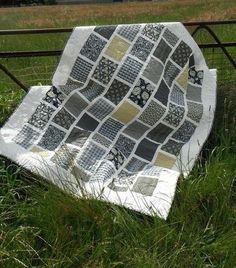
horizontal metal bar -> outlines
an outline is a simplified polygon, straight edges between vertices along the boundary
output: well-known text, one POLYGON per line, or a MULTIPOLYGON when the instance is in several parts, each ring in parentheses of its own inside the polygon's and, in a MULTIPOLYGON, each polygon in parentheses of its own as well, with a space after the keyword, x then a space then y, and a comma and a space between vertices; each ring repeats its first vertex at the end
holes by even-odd
MULTIPOLYGON (((0 58, 10 58, 29 57, 33 57, 52 56, 59 56, 62 54, 63 50, 51 50, 47 51, 22 51, 4 52, 0 52, 0 58)), ((223 46, 226 47, 236 47, 236 42, 228 42, 226 43, 222 43, 221 45, 216 43, 211 43, 199 44, 197 45, 201 48, 219 48, 223 46)))
MULTIPOLYGON (((9 30, 0 30, 0 35, 17 35, 32 34, 36 34, 55 33, 63 33, 70 32, 74 29, 72 28, 46 28, 44 29, 27 29, 9 30)), ((183 25, 188 26, 207 25, 215 25, 232 24, 236 24, 236 20, 227 20, 225 21, 206 21, 188 22, 183 22, 183 25)))

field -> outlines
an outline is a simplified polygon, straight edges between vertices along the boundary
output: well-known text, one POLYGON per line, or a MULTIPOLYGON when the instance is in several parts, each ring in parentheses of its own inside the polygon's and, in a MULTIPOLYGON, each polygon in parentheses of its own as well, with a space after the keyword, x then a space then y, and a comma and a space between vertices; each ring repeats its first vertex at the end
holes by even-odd
MULTIPOLYGON (((62 192, 55 187, 40 179, 0 156, 0 267, 8 268, 23 267, 73 268, 82 267, 187 267, 221 267, 230 268, 236 265, 236 168, 236 72, 218 49, 211 50, 205 49, 204 54, 210 67, 218 69, 218 99, 215 123, 210 136, 193 170, 187 179, 180 179, 172 208, 167 221, 149 217, 112 205, 89 200, 78 200, 62 192)), ((223 20, 236 19, 236 6, 233 0, 224 1, 214 0, 171 0, 153 3, 149 2, 97 5, 38 7, 12 8, 0 8, 0 30, 23 28, 70 27, 81 25, 92 25, 143 22, 174 21, 223 20)), ((0 63, 5 65, 28 86, 40 84, 50 84, 50 80, 59 58, 55 57, 0 59, 0 63)), ((0 36, 0 51, 62 49, 69 35, 68 34, 49 35, 16 36, 0 36)), ((23 98, 24 93, 7 78, 0 72, 0 127, 23 98)), ((229 42, 236 41, 236 24, 229 26, 214 26, 213 28, 222 41, 229 42)), ((206 33, 200 33, 195 39, 200 43, 213 42, 206 33)), ((235 59, 236 51, 235 47, 228 49, 235 59)))

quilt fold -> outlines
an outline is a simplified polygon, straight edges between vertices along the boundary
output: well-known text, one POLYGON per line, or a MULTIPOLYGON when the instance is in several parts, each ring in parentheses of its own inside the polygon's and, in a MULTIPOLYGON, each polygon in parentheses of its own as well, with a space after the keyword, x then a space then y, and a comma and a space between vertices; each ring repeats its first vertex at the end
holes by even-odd
POLYGON ((80 27, 75 28, 68 41, 52 80, 52 85, 32 87, 19 106, 0 131, 0 154, 9 158, 35 173, 39 174, 65 190, 79 197, 94 198, 110 202, 150 215, 156 215, 166 220, 172 203, 179 174, 187 176, 191 170, 198 155, 211 130, 215 110, 216 88, 216 71, 208 69, 201 51, 189 33, 181 23, 158 23, 156 24, 139 24, 80 27))

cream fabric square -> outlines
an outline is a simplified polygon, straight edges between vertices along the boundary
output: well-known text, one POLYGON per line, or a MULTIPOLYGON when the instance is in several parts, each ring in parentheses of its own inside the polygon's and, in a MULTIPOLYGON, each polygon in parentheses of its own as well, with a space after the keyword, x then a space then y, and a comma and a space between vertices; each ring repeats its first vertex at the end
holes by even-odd
POLYGON ((124 56, 130 45, 130 44, 123 39, 117 36, 115 36, 112 40, 105 52, 105 54, 114 59, 118 61, 121 61, 124 56))

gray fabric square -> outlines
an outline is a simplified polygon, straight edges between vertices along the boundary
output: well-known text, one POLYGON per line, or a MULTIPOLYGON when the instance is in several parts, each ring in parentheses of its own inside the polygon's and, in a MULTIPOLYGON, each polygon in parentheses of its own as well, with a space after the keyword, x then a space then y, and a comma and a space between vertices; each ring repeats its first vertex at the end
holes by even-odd
POLYGON ((170 45, 175 46, 175 45, 178 41, 179 40, 177 36, 168 29, 166 29, 163 34, 163 38, 165 38, 165 39, 170 45))
POLYGON ((164 105, 166 106, 168 102, 168 99, 170 90, 168 86, 166 84, 164 80, 162 80, 158 88, 156 93, 155 93, 154 97, 164 105))
POLYGON ((43 103, 40 103, 33 114, 32 115, 28 122, 30 124, 39 129, 43 130, 45 126, 46 126, 52 115, 55 110, 52 108, 43 103))
POLYGON ((88 85, 82 89, 80 91, 81 95, 82 94, 90 101, 94 100, 95 98, 99 96, 104 92, 105 88, 94 81, 93 80, 89 80, 88 85))
POLYGON ((100 163, 100 164, 97 168, 95 174, 93 174, 90 178, 90 182, 98 182, 104 183, 108 181, 111 181, 114 174, 115 174, 115 170, 111 164, 110 166, 110 163, 106 161, 104 161, 100 163))
POLYGON ((102 120, 114 110, 114 107, 108 103, 105 99, 102 98, 98 100, 88 109, 88 112, 97 118, 101 120, 102 120))
POLYGON ((76 81, 74 81, 69 78, 68 79, 65 85, 60 85, 59 88, 64 94, 68 95, 73 91, 82 87, 83 85, 83 83, 76 81))
POLYGON ((159 121, 164 114, 165 113, 165 109, 160 105, 156 102, 152 100, 151 101, 147 107, 142 113, 139 118, 139 120, 140 120, 147 124, 152 126, 158 121, 159 121))
POLYGON ((52 125, 49 125, 49 126, 42 137, 38 144, 41 147, 47 150, 54 151, 59 145, 62 141, 66 133, 63 131, 59 129, 52 125))
POLYGON ((108 84, 112 77, 115 71, 118 66, 119 65, 110 60, 104 57, 102 57, 99 62, 93 74, 93 77, 102 83, 106 85, 107 84, 108 84))
POLYGON ((131 41, 133 41, 135 37, 138 33, 139 30, 141 26, 139 25, 121 25, 123 26, 119 26, 118 30, 118 34, 127 39, 131 41))
POLYGON ((115 30, 117 26, 109 25, 111 26, 99 26, 95 27, 94 31, 101 35, 102 36, 107 39, 111 39, 110 38, 115 30))
POLYGON ((75 127, 73 129, 68 137, 65 142, 69 144, 72 144, 81 148, 82 148, 84 144, 88 138, 91 133, 90 131, 82 129, 75 127))
POLYGON ((136 78, 139 74, 142 67, 142 64, 136 60, 129 57, 128 56, 125 60, 118 73, 117 76, 132 84, 134 82, 136 78))
POLYGON ((103 136, 98 133, 95 133, 92 137, 93 140, 107 148, 110 146, 111 142, 111 141, 107 139, 103 136))
POLYGON ((149 56, 154 45, 154 44, 148 41, 142 37, 138 37, 138 38, 134 44, 130 52, 131 55, 135 56, 139 59, 143 61, 146 61, 147 57, 149 56))
POLYGON ((98 37, 94 34, 92 33, 88 38, 82 48, 80 52, 81 54, 82 55, 93 61, 96 61, 101 53, 106 44, 106 41, 98 37))
POLYGON ((167 137, 173 130, 173 129, 161 123, 160 123, 147 134, 147 137, 154 141, 158 142, 159 143, 163 143, 167 137))
POLYGON ((184 94, 182 90, 181 90, 175 83, 171 92, 170 100, 175 103, 179 105, 184 106, 184 94))
POLYGON ((147 164, 147 162, 142 161, 134 157, 132 157, 129 161, 127 165, 125 167, 128 171, 137 173, 138 172, 142 170, 147 164))
POLYGON ((82 129, 90 131, 94 131, 98 125, 99 123, 99 122, 90 116, 86 113, 81 117, 81 118, 77 124, 75 125, 82 129))
POLYGON ((154 83, 157 84, 159 81, 163 71, 163 65, 158 61, 153 58, 152 57, 148 63, 148 64, 143 73, 144 76, 154 83))
POLYGON ((31 145, 35 144, 34 143, 38 138, 40 134, 38 131, 34 130, 30 127, 28 125, 24 125, 22 129, 19 132, 13 139, 13 141, 22 147, 26 149, 28 149, 31 145))
POLYGON ((63 108, 53 117, 52 121, 57 124, 66 129, 69 129, 73 123, 74 123, 75 119, 70 113, 66 111, 67 110, 63 108))
POLYGON ((143 36, 144 35, 153 41, 155 41, 156 42, 160 36, 162 31, 164 28, 165 27, 161 24, 147 24, 142 31, 143 36))
POLYGON ((177 127, 179 125, 183 118, 184 117, 185 109, 184 107, 181 107, 171 103, 169 103, 169 110, 166 116, 163 120, 172 126, 177 127))
POLYGON ((92 142, 90 142, 84 146, 81 152, 82 152, 78 157, 76 160, 76 163, 85 169, 91 172, 95 171, 99 162, 105 154, 106 152, 106 150, 100 147, 92 142))
POLYGON ((65 104, 65 108, 72 114, 76 117, 78 117, 81 112, 87 107, 88 103, 76 93, 74 93, 67 101, 65 104))
POLYGON ((108 118, 103 124, 99 130, 97 131, 101 134, 106 137, 110 140, 114 140, 116 136, 119 131, 123 126, 121 123, 111 118, 108 118))
POLYGON ((152 196, 153 193, 156 187, 158 181, 157 178, 147 177, 138 177, 132 189, 132 191, 139 193, 146 196, 152 196))
POLYGON ((204 75, 204 71, 202 70, 197 70, 196 71, 195 66, 194 66, 190 68, 188 74, 188 81, 194 84, 196 84, 200 86, 203 84, 204 75))
POLYGON ((114 147, 110 150, 110 151, 106 157, 107 161, 108 159, 115 167, 117 171, 124 163, 125 159, 125 158, 121 151, 118 148, 114 147))
POLYGON ((162 39, 161 39, 155 50, 153 54, 156 58, 160 59, 163 63, 165 63, 169 55, 172 50, 172 48, 162 39))
POLYGON ((135 152, 135 154, 142 158, 143 158, 149 161, 153 161, 152 160, 157 149, 159 145, 149 140, 144 138, 139 144, 135 152))
POLYGON ((188 83, 187 89, 186 98, 190 100, 198 102, 202 102, 201 93, 201 89, 202 91, 201 87, 196 86, 189 84, 188 83))
POLYGON ((185 66, 189 59, 190 54, 191 56, 192 50, 185 42, 181 41, 179 45, 177 47, 173 54, 172 53, 171 59, 180 66, 183 67, 185 66))
POLYGON ((135 145, 135 142, 127 137, 121 134, 117 140, 115 144, 115 147, 120 150, 121 154, 122 153, 127 159, 128 157, 131 153, 135 145))
POLYGON ((165 80, 170 88, 173 82, 176 78, 180 72, 180 69, 175 66, 174 64, 169 61, 168 61, 165 68, 164 72, 164 76, 165 80))
POLYGON ((47 102, 57 108, 61 105, 65 98, 65 95, 58 89, 54 86, 52 86, 49 91, 48 91, 43 99, 46 103, 47 102))
POLYGON ((79 57, 76 60, 71 72, 70 76, 74 79, 79 81, 84 82, 86 81, 89 74, 93 66, 92 64, 83 59, 79 57))
POLYGON ((199 103, 189 102, 188 100, 187 104, 188 108, 188 112, 187 116, 193 120, 194 121, 199 123, 202 117, 203 113, 203 105, 199 103))
POLYGON ((187 142, 189 141, 193 134, 196 128, 196 126, 194 124, 187 120, 185 120, 183 124, 180 127, 174 134, 172 137, 175 139, 186 143, 187 142))
POLYGON ((138 139, 150 128, 146 126, 140 122, 136 121, 135 121, 129 125, 125 128, 123 132, 128 135, 136 139, 138 139))
POLYGON ((125 96, 129 90, 130 88, 129 86, 118 80, 114 79, 114 80, 108 90, 104 96, 106 98, 112 102, 117 105, 125 96))
POLYGON ((176 156, 178 156, 184 144, 185 143, 175 141, 170 139, 170 140, 161 147, 162 150, 176 156))

